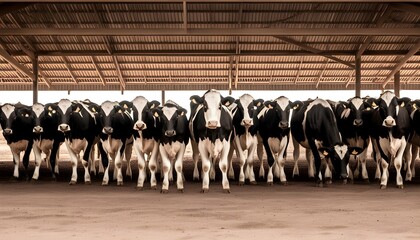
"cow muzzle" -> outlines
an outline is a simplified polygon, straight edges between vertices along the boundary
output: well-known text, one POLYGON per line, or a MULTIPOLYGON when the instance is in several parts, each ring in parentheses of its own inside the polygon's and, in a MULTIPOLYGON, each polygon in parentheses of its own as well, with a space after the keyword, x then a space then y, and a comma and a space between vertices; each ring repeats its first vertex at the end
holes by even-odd
POLYGON ((210 129, 216 129, 218 126, 218 121, 208 121, 206 127, 210 129))
POLYGON ((13 134, 13 130, 9 128, 7 128, 3 130, 3 134, 5 135, 9 135, 13 134))
POLYGON ((113 128, 111 127, 104 127, 102 131, 104 134, 112 134, 113 132, 113 128))
POLYGON ((136 124, 135 124, 133 129, 137 131, 141 131, 147 128, 146 124, 143 122, 136 122, 136 124))
POLYGON ((396 124, 395 119, 390 116, 389 116, 384 120, 382 125, 385 127, 390 127, 388 128, 395 126, 396 126, 396 124))
POLYGON ((33 128, 33 132, 36 133, 42 133, 43 132, 43 128, 40 126, 36 126, 33 128))
POLYGON ((279 127, 282 129, 287 129, 289 125, 288 122, 289 121, 282 121, 279 123, 279 127))
POLYGON ((65 132, 71 131, 70 130, 70 126, 67 124, 60 124, 58 128, 58 131, 65 132))
POLYGON ((165 131, 165 136, 170 137, 171 137, 176 135, 176 131, 174 130, 169 130, 165 131))
POLYGON ((248 119, 243 119, 241 123, 242 126, 247 127, 253 126, 253 120, 252 119, 246 120, 248 119))
POLYGON ((363 124, 363 120, 361 119, 356 119, 353 121, 353 125, 356 126, 361 126, 363 124))

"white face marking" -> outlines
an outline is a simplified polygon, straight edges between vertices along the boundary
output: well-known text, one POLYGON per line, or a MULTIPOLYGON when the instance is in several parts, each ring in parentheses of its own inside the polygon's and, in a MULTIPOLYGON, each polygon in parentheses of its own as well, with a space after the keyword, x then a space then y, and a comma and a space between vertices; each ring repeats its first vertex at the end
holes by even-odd
POLYGON ((115 108, 113 107, 119 103, 108 101, 106 101, 101 104, 101 107, 105 114, 105 116, 109 116, 110 112, 115 108))
POLYGON ((217 127, 220 127, 220 121, 221 109, 220 111, 219 106, 221 103, 221 97, 220 93, 214 90, 211 90, 211 91, 205 94, 204 96, 204 100, 207 104, 207 110, 204 114, 206 123, 206 125, 211 121, 217 122, 217 127))
POLYGON ((175 113, 177 109, 176 107, 170 107, 164 106, 162 109, 162 111, 165 116, 169 121, 175 113))
POLYGON ((348 150, 348 146, 346 145, 341 146, 337 145, 333 147, 335 148, 334 149, 337 154, 340 158, 342 161, 344 158, 344 157, 346 154, 348 150))
POLYGON ((41 104, 37 103, 32 106, 32 110, 33 110, 37 118, 39 118, 41 114, 44 110, 44 106, 41 104))
POLYGON ((387 106, 390 106, 390 104, 392 100, 395 96, 396 95, 391 92, 386 92, 381 95, 381 99, 383 99, 387 106))
POLYGON ((247 94, 243 94, 239 99, 240 102, 244 110, 244 117, 242 117, 246 120, 250 120, 252 119, 250 115, 249 117, 248 106, 251 105, 253 106, 253 102, 254 98, 251 95, 247 94))
POLYGON ((280 97, 275 100, 282 110, 285 111, 287 107, 289 104, 289 99, 285 97, 281 96, 283 97, 280 97))
POLYGON ((351 101, 351 102, 355 107, 358 111, 359 110, 363 103, 363 100, 359 98, 353 98, 351 101))
POLYGON ((65 114, 67 110, 72 104, 72 102, 70 100, 66 99, 62 99, 58 102, 58 106, 61 110, 63 114, 65 114))
POLYGON ((146 105, 147 105, 148 101, 147 99, 142 96, 139 96, 135 98, 132 102, 134 106, 137 110, 139 115, 139 119, 141 119, 141 114, 146 105))
POLYGON ((9 104, 4 104, 6 105, 2 106, 2 110, 6 117, 7 118, 9 118, 12 113, 15 109, 15 107, 14 106, 9 104))

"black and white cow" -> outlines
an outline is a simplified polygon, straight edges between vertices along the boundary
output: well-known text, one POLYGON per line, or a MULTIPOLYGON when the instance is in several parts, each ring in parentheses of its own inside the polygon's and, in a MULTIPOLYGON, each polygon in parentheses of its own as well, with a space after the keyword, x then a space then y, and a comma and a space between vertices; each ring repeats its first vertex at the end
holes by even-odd
MULTIPOLYGON (((256 100, 249 94, 244 94, 236 100, 234 104, 231 105, 232 109, 234 133, 233 134, 233 147, 230 148, 229 160, 231 161, 233 151, 234 149, 239 160, 240 171, 239 174, 239 185, 243 185, 248 178, 251 184, 256 184, 255 176, 253 167, 255 150, 256 151, 258 142, 257 138, 258 128, 258 121, 256 107, 262 104, 260 101, 256 100), (245 163, 246 165, 244 170, 245 163)), ((229 170, 233 169, 231 165, 229 170)))
POLYGON ((364 181, 369 181, 366 165, 367 151, 370 140, 369 133, 369 126, 366 122, 370 121, 369 116, 366 112, 370 110, 368 105, 361 97, 355 97, 350 99, 346 102, 338 102, 335 106, 335 112, 337 121, 337 125, 342 137, 343 143, 351 147, 360 147, 363 151, 359 155, 355 156, 357 164, 356 165, 357 167, 355 171, 354 178, 352 169, 348 169, 349 174, 349 178, 352 180, 359 175, 359 162, 361 165, 361 176, 364 181))
POLYGON ((35 168, 34 173, 32 179, 37 180, 39 176, 39 171, 42 158, 41 154, 44 153, 47 165, 51 170, 52 176, 54 180, 59 173, 58 163, 56 164, 59 154, 59 149, 60 145, 64 142, 64 133, 57 131, 59 123, 59 119, 57 111, 57 104, 49 103, 44 106, 44 105, 37 103, 32 106, 33 113, 34 112, 36 117, 35 126, 33 129, 34 137, 33 149, 35 158, 35 168))
POLYGON ((28 174, 29 156, 32 149, 33 141, 33 137, 32 132, 35 125, 35 117, 33 112, 31 108, 19 103, 14 105, 12 104, 5 104, 1 106, 0 119, 0 123, 3 130, 3 134, 11 151, 13 156, 14 166, 13 178, 18 180, 19 176, 20 154, 23 150, 24 154, 23 159, 23 163, 25 170, 26 179, 29 179, 28 174))
POLYGON ((290 135, 290 121, 293 110, 301 104, 300 101, 292 103, 287 97, 282 96, 272 101, 265 101, 265 108, 258 114, 259 122, 259 133, 262 139, 264 148, 266 152, 269 169, 267 177, 267 183, 272 186, 273 182, 273 168, 276 163, 279 168, 279 173, 280 181, 284 184, 288 183, 286 177, 284 170, 286 150, 288 146, 290 135))
POLYGON ((410 117, 406 108, 405 105, 409 103, 410 99, 406 98, 398 99, 395 94, 389 91, 386 91, 379 96, 381 97, 374 102, 378 107, 376 110, 372 120, 374 124, 374 128, 371 134, 375 141, 380 154, 380 164, 382 168, 382 173, 380 185, 381 189, 385 189, 387 185, 389 174, 388 168, 392 160, 394 161, 394 165, 397 173, 396 176, 396 184, 398 188, 403 188, 403 179, 401 173, 403 155, 411 132, 410 127, 410 117))
POLYGON ((73 102, 67 99, 62 99, 57 103, 58 107, 57 109, 59 114, 60 119, 58 129, 58 130, 65 134, 65 142, 70 158, 72 165, 72 175, 70 185, 76 184, 77 180, 77 165, 79 161, 81 151, 83 151, 83 156, 81 161, 85 171, 84 176, 84 180, 86 184, 90 184, 91 180, 89 170, 89 162, 92 162, 91 155, 91 151, 97 137, 99 134, 99 128, 97 112, 98 112, 99 106, 91 107, 92 103, 85 101, 77 101, 73 102))
POLYGON ((209 90, 200 98, 195 99, 199 104, 194 115, 191 115, 190 124, 192 131, 192 141, 198 142, 197 146, 202 160, 202 174, 203 172, 202 192, 208 192, 209 188, 209 173, 212 161, 213 161, 220 156, 219 167, 222 173, 222 185, 225 192, 230 192, 229 181, 227 176, 228 168, 228 157, 230 145, 230 141, 233 129, 232 120, 232 115, 225 105, 226 101, 217 90, 209 90))
POLYGON ((170 174, 174 166, 177 175, 177 188, 179 192, 183 192, 184 188, 183 183, 183 159, 187 144, 188 144, 190 135, 188 125, 188 120, 186 116, 187 111, 176 103, 170 100, 168 100, 161 109, 154 109, 153 111, 159 114, 161 125, 159 152, 162 159, 163 180, 161 193, 167 193, 169 188, 170 174))
MULTIPOLYGON (((114 169, 116 169, 116 173, 117 181, 117 185, 123 185, 122 164, 122 156, 128 141, 131 139, 133 131, 133 119, 129 112, 124 109, 118 102, 105 101, 100 105, 101 109, 99 113, 99 119, 102 127, 102 131, 100 135, 101 145, 106 154, 110 156, 114 164, 114 169)), ((108 185, 109 181, 109 162, 107 157, 103 163, 105 168, 102 185, 108 185)))
POLYGON ((291 129, 293 138, 301 145, 306 148, 311 150, 313 156, 315 161, 315 169, 317 182, 318 186, 323 186, 323 174, 321 174, 321 158, 329 159, 334 167, 337 176, 341 177, 346 182, 348 177, 347 166, 350 154, 357 155, 362 150, 358 148, 349 147, 343 143, 338 128, 334 113, 329 103, 325 100, 318 98, 312 101, 307 101, 299 110, 294 112, 291 121, 291 129))
POLYGON ((150 110, 157 107, 161 104, 157 101, 152 101, 150 102, 142 96, 138 96, 131 102, 133 111, 134 128, 134 141, 133 146, 138 159, 138 163, 139 173, 137 185, 137 189, 143 189, 144 182, 146 178, 146 155, 147 155, 148 165, 151 175, 150 177, 151 189, 157 189, 156 171, 157 171, 157 158, 159 149, 160 123, 159 115, 150 110))
POLYGON ((405 159, 405 163, 404 167, 406 171, 406 175, 405 180, 410 182, 414 176, 415 178, 415 162, 418 156, 420 144, 420 100, 415 100, 410 102, 407 108, 410 114, 412 134, 406 148, 405 159))

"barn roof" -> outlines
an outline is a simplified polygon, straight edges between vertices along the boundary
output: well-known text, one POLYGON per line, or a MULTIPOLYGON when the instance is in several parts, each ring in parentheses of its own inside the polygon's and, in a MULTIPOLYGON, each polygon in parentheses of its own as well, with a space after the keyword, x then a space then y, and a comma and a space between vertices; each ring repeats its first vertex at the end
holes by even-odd
POLYGON ((256 1, 164 1, 158 2, 145 0, 116 3, 105 1, 75 1, 71 3, 0 3, 0 90, 30 90, 34 79, 32 61, 37 57, 39 64, 39 89, 66 90, 201 90, 212 88, 221 89, 261 90, 280 89, 354 89, 355 59, 360 55, 362 89, 378 89, 392 87, 394 73, 400 71, 401 89, 420 89, 420 5, 416 3, 345 1, 347 2, 321 1, 301 2, 267 1, 263 3, 256 1))

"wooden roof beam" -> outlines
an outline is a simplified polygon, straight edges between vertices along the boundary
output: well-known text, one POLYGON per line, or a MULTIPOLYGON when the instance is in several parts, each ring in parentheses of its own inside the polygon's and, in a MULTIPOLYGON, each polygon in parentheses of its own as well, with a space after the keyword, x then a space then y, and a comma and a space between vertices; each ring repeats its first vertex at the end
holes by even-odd
POLYGON ((321 71, 318 77, 316 84, 316 89, 318 89, 318 85, 319 87, 320 82, 322 79, 324 73, 326 69, 330 59, 326 59, 328 60, 326 61, 324 67, 321 71))
POLYGON ((10 2, 8 3, 1 3, 0 6, 0 17, 6 14, 12 13, 20 10, 29 6, 33 4, 34 3, 22 3, 18 2, 14 3, 10 2))
POLYGON ((282 37, 276 36, 274 37, 290 44, 295 45, 305 50, 324 57, 328 59, 332 60, 336 62, 341 63, 353 69, 355 69, 355 66, 352 64, 334 56, 322 53, 322 50, 321 50, 314 48, 302 43, 295 40, 287 37, 282 37))
POLYGON ((21 64, 4 50, 5 49, 0 48, 0 57, 4 58, 4 59, 16 69, 18 70, 33 80, 35 79, 35 75, 26 67, 21 64))
POLYGON ((418 4, 410 3, 406 3, 401 2, 397 3, 391 3, 390 6, 395 9, 406 12, 413 14, 417 16, 420 16, 420 7, 418 4))
POLYGON ((383 88, 385 88, 387 84, 388 84, 395 74, 395 73, 399 71, 408 60, 411 57, 420 49, 420 39, 419 39, 416 44, 412 47, 406 55, 400 59, 400 61, 389 74, 385 79, 382 85, 383 88))
POLYGON ((301 71, 303 63, 303 61, 304 57, 302 55, 298 70, 296 77, 294 81, 295 84, 297 84, 301 71))
POLYGON ((102 85, 105 86, 106 84, 106 82, 103 75, 100 70, 95 60, 95 57, 93 56, 92 55, 91 59, 96 71, 102 82, 102 85))
POLYGON ((183 3, 183 10, 182 14, 183 22, 183 28, 186 29, 188 28, 187 13, 187 2, 185 1, 181 2, 183 3))
POLYGON ((76 84, 78 84, 78 81, 72 71, 72 69, 66 58, 67 57, 62 57, 64 63, 71 77, 76 84))
POLYGON ((61 36, 420 36, 420 28, 333 28, 246 28, 196 28, 192 29, 174 28, 1 28, 0 36, 46 36, 50 35, 61 36))
POLYGON ((124 90, 126 88, 126 84, 123 77, 118 61, 116 56, 112 56, 115 67, 116 65, 117 76, 118 74, 118 79, 119 79, 122 90, 124 90))
POLYGON ((408 79, 405 83, 405 84, 409 84, 415 77, 418 77, 417 74, 419 70, 420 69, 418 69, 414 71, 413 74, 410 75, 408 79))

